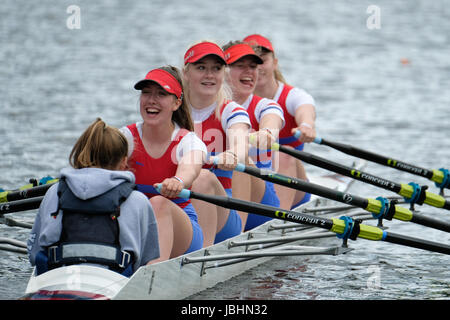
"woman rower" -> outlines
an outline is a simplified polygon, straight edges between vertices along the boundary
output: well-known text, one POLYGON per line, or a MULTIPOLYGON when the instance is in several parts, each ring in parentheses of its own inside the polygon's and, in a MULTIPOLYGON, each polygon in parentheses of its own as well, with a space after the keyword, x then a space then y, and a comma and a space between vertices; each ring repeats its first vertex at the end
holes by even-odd
MULTIPOLYGON (((248 142, 248 132, 250 128, 250 120, 246 110, 231 100, 231 96, 224 83, 226 63, 222 49, 215 43, 207 41, 203 41, 190 47, 184 55, 184 66, 183 70, 186 96, 194 123, 196 134, 203 140, 207 147, 210 165, 215 156, 218 165, 210 170, 203 169, 193 185, 191 190, 207 194, 226 196, 232 196, 231 191, 233 170, 238 162, 245 163, 247 158, 248 142)), ((193 200, 194 205, 198 213, 200 225, 204 228, 205 240, 205 246, 225 240, 241 233, 247 214, 226 209, 206 202, 193 200)), ((249 182, 235 187, 240 190, 250 189, 249 182)))
MULTIPOLYGON (((255 93, 260 96, 275 100, 283 108, 286 124, 279 134, 279 143, 302 151, 304 147, 304 142, 308 143, 313 141, 316 135, 315 128, 315 103, 313 97, 304 90, 288 85, 281 74, 272 44, 268 39, 258 34, 256 34, 245 37, 244 42, 257 46, 262 50, 260 56, 263 60, 263 64, 259 65, 259 75, 255 93), (297 131, 302 132, 299 140, 293 135, 297 131)), ((279 152, 274 152, 275 159, 274 162, 277 162, 278 172, 284 175, 307 180, 307 176, 305 170, 301 161, 283 153, 279 152)), ((281 185, 274 185, 280 200, 280 206, 285 209, 290 209, 310 200, 310 194, 280 186, 281 185)))
POLYGON ((198 222, 196 211, 189 200, 176 197, 183 188, 189 188, 198 176, 206 156, 206 148, 203 142, 192 132, 193 127, 187 106, 184 99, 180 74, 177 68, 171 66, 167 66, 149 71, 145 78, 135 84, 134 89, 141 90, 140 101, 140 113, 143 121, 121 128, 129 142, 129 164, 136 176, 137 188, 148 196, 155 212, 158 225, 158 229, 161 257, 155 262, 164 260, 202 248, 203 242, 203 234, 198 222), (161 183, 161 190, 155 189, 161 183))
POLYGON ((126 171, 128 145, 127 140, 118 129, 106 125, 100 118, 88 127, 75 144, 70 154, 70 163, 72 168, 62 168, 60 180, 47 191, 38 211, 28 242, 29 257, 31 264, 36 266, 37 275, 64 265, 87 263, 105 267, 129 277, 140 266, 159 257, 159 248, 156 222, 153 210, 147 198, 141 193, 134 190, 135 177, 130 171, 126 171))
MULTIPOLYGON (((259 148, 251 148, 250 153, 258 168, 267 169, 272 170, 271 154, 270 150, 272 143, 277 141, 278 134, 284 124, 283 109, 274 101, 266 98, 262 98, 253 94, 258 78, 258 65, 263 63, 262 59, 257 55, 251 46, 241 41, 235 41, 227 43, 223 48, 228 66, 227 81, 229 83, 233 93, 233 100, 246 109, 249 114, 252 126, 252 135, 255 140, 251 139, 252 143, 259 148)), ((275 192, 273 183, 264 181, 257 178, 252 177, 251 188, 246 195, 234 193, 233 188, 233 197, 239 198, 277 207, 280 205, 278 197, 275 192)), ((269 218, 254 214, 249 214, 246 223, 244 230, 249 230, 271 219, 269 218)), ((243 179, 249 179, 249 175, 242 173, 236 173, 233 177, 233 183, 240 184, 243 179)))

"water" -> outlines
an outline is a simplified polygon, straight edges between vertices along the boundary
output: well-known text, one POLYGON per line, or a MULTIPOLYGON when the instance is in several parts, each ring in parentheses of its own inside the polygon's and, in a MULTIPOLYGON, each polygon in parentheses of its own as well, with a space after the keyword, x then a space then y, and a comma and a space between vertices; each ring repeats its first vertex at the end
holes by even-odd
MULTIPOLYGON (((281 68, 290 83, 305 88, 317 101, 318 133, 325 138, 351 144, 428 168, 450 167, 450 92, 450 60, 449 56, 450 10, 444 0, 430 2, 412 1, 255 1, 192 1, 95 1, 45 1, 5 0, 0 7, 0 138, 0 188, 11 189, 27 183, 28 179, 57 174, 68 162, 68 155, 79 134, 98 116, 110 124, 119 127, 139 120, 138 94, 132 87, 149 69, 168 63, 180 66, 184 52, 193 43, 202 39, 211 39, 223 44, 255 32, 270 36, 277 51, 281 68), (68 29, 66 9, 74 3, 80 8, 80 29, 68 29), (380 29, 369 29, 366 22, 372 13, 366 11, 371 4, 380 8, 380 29)), ((448 299, 450 291, 449 257, 396 245, 359 240, 351 243, 353 251, 346 255, 334 257, 317 256, 306 258, 297 257, 277 259, 194 297, 202 299, 448 299)), ((25 256, 0 251, 0 299, 15 299, 23 294, 31 268, 25 256)), ((391 222, 390 231, 450 244, 449 234, 401 222, 391 222)), ((365 171, 399 182, 428 184, 434 193, 438 190, 427 180, 371 163, 365 171)), ((326 147, 309 144, 307 151, 348 164, 353 158, 326 147)), ((0 236, 27 241, 28 230, 0 225, 0 236)), ((351 192, 364 196, 388 195, 385 191, 357 182, 351 192)), ((449 221, 449 212, 425 206, 420 208, 421 213, 449 221)), ((12 214, 17 219, 33 222, 35 211, 12 214)), ((324 170, 307 166, 309 173, 323 174, 324 170)))

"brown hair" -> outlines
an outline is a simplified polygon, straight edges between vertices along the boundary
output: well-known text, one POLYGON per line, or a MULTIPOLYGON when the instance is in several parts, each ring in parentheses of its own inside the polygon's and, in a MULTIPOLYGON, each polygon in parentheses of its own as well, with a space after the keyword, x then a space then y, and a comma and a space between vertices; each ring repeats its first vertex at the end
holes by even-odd
MULTIPOLYGON (((229 42, 222 46, 222 50, 225 51, 231 47, 238 44, 244 44, 245 42, 238 40, 234 40, 236 41, 229 41, 229 42)), ((252 48, 254 48, 253 45, 252 48)), ((248 44, 247 42, 246 44, 248 44)))
POLYGON ((235 45, 242 44, 246 44, 250 46, 258 56, 259 55, 262 53, 262 47, 261 47, 257 45, 253 45, 247 42, 245 42, 241 40, 234 40, 230 41, 221 47, 224 52, 225 51, 231 47, 235 45))
MULTIPOLYGON (((192 131, 194 130, 194 127, 189 108, 185 96, 184 89, 181 98, 181 104, 179 108, 174 112, 172 116, 172 120, 178 124, 182 128, 192 131)), ((165 71, 169 73, 179 82, 181 87, 183 87, 182 78, 179 69, 170 65, 157 68, 165 71)))
POLYGON ((84 132, 76 142, 70 154, 69 159, 70 165, 76 169, 79 169, 89 167, 98 167, 112 170, 116 168, 123 159, 127 156, 128 150, 128 143, 126 137, 116 128, 107 125, 101 118, 97 118, 84 132))

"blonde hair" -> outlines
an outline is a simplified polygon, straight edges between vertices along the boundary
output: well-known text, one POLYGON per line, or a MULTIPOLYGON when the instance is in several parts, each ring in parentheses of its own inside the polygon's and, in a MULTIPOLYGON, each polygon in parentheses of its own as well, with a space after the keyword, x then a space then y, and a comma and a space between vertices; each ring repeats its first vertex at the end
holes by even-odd
MULTIPOLYGON (((278 81, 283 82, 281 83, 287 84, 287 83, 280 69, 279 64, 277 64, 277 67, 274 71, 274 78, 278 81)), ((277 58, 276 57, 274 52, 262 47, 258 47, 260 48, 260 53, 268 53, 272 54, 273 59, 277 58)))
POLYGON ((276 67, 278 68, 274 70, 274 76, 276 80, 282 82, 283 84, 287 84, 287 83, 284 77, 279 69, 279 66, 276 67))
POLYGON ((70 165, 76 169, 91 167, 97 167, 112 170, 116 168, 125 157, 127 157, 128 149, 128 143, 126 137, 117 128, 109 126, 100 118, 97 118, 84 132, 79 138, 75 144, 70 154, 69 159, 70 165))
MULTIPOLYGON (((232 93, 231 89, 224 79, 223 83, 216 96, 215 102, 218 104, 216 108, 215 113, 216 118, 220 120, 221 107, 227 101, 232 99, 232 93)), ((183 89, 185 96, 186 101, 188 105, 191 105, 190 95, 189 84, 185 77, 183 77, 183 89)), ((192 44, 189 48, 197 44, 204 42, 208 42, 215 43, 214 41, 207 40, 203 40, 192 44)), ((191 63, 187 63, 183 68, 184 75, 187 71, 191 63)), ((226 64, 223 68, 225 69, 226 64)))

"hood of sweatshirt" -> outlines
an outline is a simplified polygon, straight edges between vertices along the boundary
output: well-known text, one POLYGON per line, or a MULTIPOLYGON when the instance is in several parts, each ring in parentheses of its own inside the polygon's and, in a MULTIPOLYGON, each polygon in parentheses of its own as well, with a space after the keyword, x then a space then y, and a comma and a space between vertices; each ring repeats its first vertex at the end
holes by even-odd
POLYGON ((85 200, 98 196, 106 192, 124 182, 128 182, 135 183, 135 177, 133 173, 129 171, 122 171, 110 170, 99 168, 90 168, 76 169, 69 167, 61 170, 61 178, 65 177, 67 183, 72 192, 80 199, 85 200))

